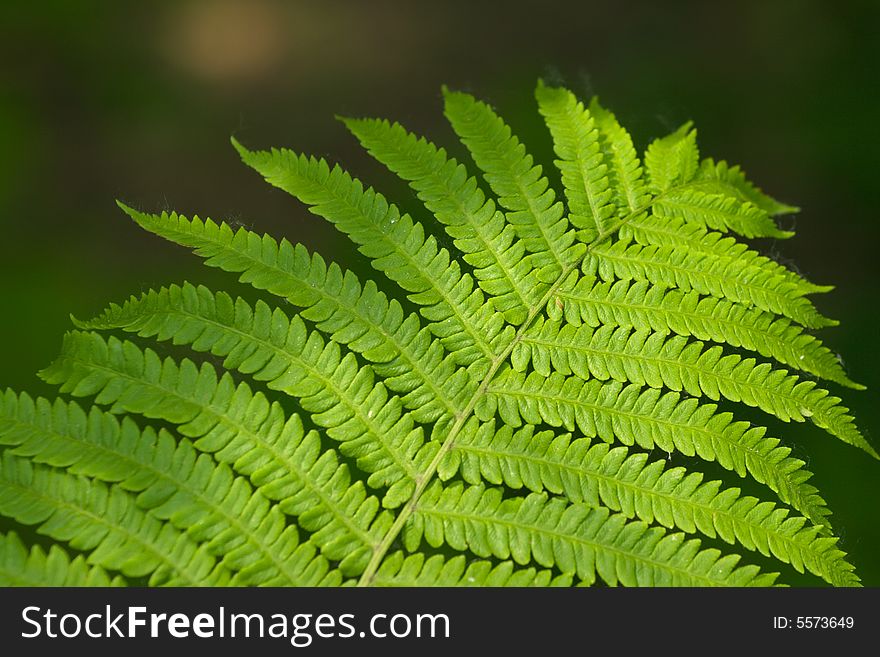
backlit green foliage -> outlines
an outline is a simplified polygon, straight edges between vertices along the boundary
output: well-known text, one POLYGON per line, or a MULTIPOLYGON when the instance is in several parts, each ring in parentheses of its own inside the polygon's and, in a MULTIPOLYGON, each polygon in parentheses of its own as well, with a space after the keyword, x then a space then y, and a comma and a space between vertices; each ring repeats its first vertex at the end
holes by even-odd
POLYGON ((860 389, 811 330, 836 324, 819 313, 809 295, 828 291, 762 255, 738 238, 789 238, 773 217, 796 209, 769 198, 727 162, 701 159, 691 123, 649 145, 641 161, 628 133, 596 99, 585 105, 568 90, 538 84, 535 96, 555 151, 560 191, 492 107, 465 94, 444 90, 445 114, 482 176, 430 142, 384 120, 343 119, 346 126, 373 156, 411 186, 423 208, 414 219, 335 164, 287 150, 253 151, 233 142, 245 163, 351 238, 378 273, 366 280, 302 246, 211 220, 122 209, 145 229, 187 248, 276 301, 248 300, 187 283, 163 287, 109 308, 65 335, 60 356, 40 373, 61 395, 53 401, 7 390, 0 399, 0 513, 46 537, 52 547, 27 546, 15 531, 0 535, 0 585, 475 585, 767 585, 785 582, 792 569, 843 587, 860 583, 829 522, 830 513, 805 466, 769 429, 749 420, 762 414, 792 442, 812 425, 877 457, 838 398, 818 382, 860 389))

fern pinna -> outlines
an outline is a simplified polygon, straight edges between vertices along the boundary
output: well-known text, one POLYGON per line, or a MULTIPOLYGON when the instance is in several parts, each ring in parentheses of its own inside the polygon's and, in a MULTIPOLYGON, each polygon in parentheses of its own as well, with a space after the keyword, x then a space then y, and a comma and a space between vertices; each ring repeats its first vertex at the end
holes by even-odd
POLYGON ((298 244, 208 220, 122 208, 144 228, 185 247, 279 301, 275 306, 184 283, 149 292, 110 308, 65 336, 61 355, 41 376, 89 405, 6 392, 0 399, 0 513, 56 541, 49 549, 25 544, 14 531, 0 536, 0 581, 7 584, 294 585, 675 585, 768 585, 785 581, 762 565, 811 573, 836 586, 860 583, 830 526, 828 509, 805 466, 780 440, 746 419, 760 411, 785 422, 807 421, 877 457, 838 398, 816 383, 818 378, 855 389, 836 358, 809 330, 833 325, 808 298, 824 290, 735 238, 788 238, 772 217, 793 211, 753 186, 738 167, 700 157, 691 124, 651 143, 640 161, 628 132, 594 99, 585 107, 569 90, 538 84, 535 98, 553 142, 563 196, 490 106, 462 93, 444 90, 445 114, 483 176, 481 180, 437 146, 386 120, 343 120, 369 153, 412 187, 425 209, 414 219, 336 165, 287 150, 251 151, 233 141, 244 162, 349 236, 381 276, 368 281, 298 244), (185 346, 203 356, 161 356, 137 337, 185 346), (706 461, 730 472, 723 482, 703 475, 706 461), (761 498, 742 493, 733 475, 748 479, 761 498))

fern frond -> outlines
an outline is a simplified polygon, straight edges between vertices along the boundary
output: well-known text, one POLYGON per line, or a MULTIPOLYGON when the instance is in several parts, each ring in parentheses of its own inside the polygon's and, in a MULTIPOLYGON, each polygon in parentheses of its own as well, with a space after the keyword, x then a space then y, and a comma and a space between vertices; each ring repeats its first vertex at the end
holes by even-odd
POLYGON ((865 389, 847 377, 838 359, 820 340, 789 320, 758 309, 710 296, 701 296, 694 291, 685 292, 639 281, 622 281, 604 282, 588 277, 581 277, 571 289, 562 288, 547 308, 553 319, 562 319, 574 325, 586 324, 594 328, 605 326, 621 326, 667 334, 674 333, 743 348, 776 360, 784 365, 857 389, 865 389))
POLYGON ((754 566, 737 566, 740 559, 735 555, 723 556, 715 549, 700 550, 699 539, 685 540, 681 533, 669 534, 659 527, 651 527, 640 521, 628 522, 621 514, 612 514, 605 507, 591 508, 582 504, 567 504, 563 500, 536 493, 524 497, 504 498, 500 488, 466 487, 457 483, 446 487, 434 484, 425 492, 411 521, 404 531, 404 543, 411 550, 416 549, 422 538, 434 548, 446 544, 458 550, 468 549, 481 557, 510 558, 518 564, 534 563, 575 573, 586 584, 594 583, 597 575, 610 585, 639 586, 748 586, 765 586, 773 583, 778 575, 762 573, 754 566))
POLYGON ((697 173, 699 161, 699 153, 696 140, 696 131, 693 127, 693 123, 689 121, 669 135, 655 140, 650 144, 645 153, 645 165, 652 190, 657 193, 665 193, 674 187, 691 181, 697 173))
POLYGON ((499 205, 507 210, 505 217, 530 253, 531 265, 540 270, 539 279, 551 280, 560 274, 564 267, 582 255, 583 248, 575 243, 575 234, 569 227, 562 202, 556 200, 555 192, 542 172, 542 166, 534 164, 534 160, 503 120, 488 105, 468 94, 450 91, 444 88, 445 114, 457 134, 465 145, 493 191, 497 195, 499 205))
POLYGON ((810 422, 880 458, 858 430, 847 408, 809 376, 861 389, 811 330, 837 324, 820 313, 810 296, 833 288, 814 284, 742 240, 789 237, 773 217, 793 210, 755 187, 738 167, 700 156, 691 123, 637 153, 629 134, 595 98, 587 107, 568 90, 539 84, 534 94, 555 154, 561 190, 494 109, 469 95, 444 90, 446 116, 481 174, 479 181, 445 149, 386 120, 343 119, 367 150, 413 188, 425 211, 418 222, 338 166, 288 150, 250 151, 232 140, 243 161, 348 236, 379 273, 371 280, 288 241, 208 219, 146 214, 121 206, 141 227, 185 247, 275 300, 247 300, 186 283, 152 290, 110 307, 65 336, 60 355, 40 376, 61 390, 56 401, 0 390, 0 520, 34 527, 49 548, 27 546, 13 533, 0 535, 0 583, 82 584, 414 586, 681 585, 772 585, 778 576, 740 562, 741 551, 839 586, 860 584, 828 520, 830 512, 804 462, 763 427, 741 420, 759 409, 784 422, 810 422), (145 343, 161 345, 174 356, 160 356, 145 343), (65 399, 64 395, 88 399, 88 408, 65 399), (734 555, 712 548, 725 542, 734 555))
POLYGON ((512 561, 505 561, 495 565, 488 561, 472 561, 468 563, 462 555, 456 556, 447 560, 438 554, 427 558, 421 553, 406 555, 402 552, 394 552, 387 557, 374 577, 373 584, 377 586, 412 587, 440 586, 447 587, 495 587, 510 586, 521 587, 570 586, 573 578, 570 574, 556 575, 550 570, 540 570, 533 568, 517 568, 512 561))
POLYGON ((232 466, 239 473, 247 476, 266 498, 279 501, 282 512, 298 517, 299 525, 312 533, 312 539, 328 559, 341 560, 340 569, 345 575, 357 572, 363 565, 391 518, 379 509, 379 500, 367 494, 361 482, 351 483, 350 473, 332 449, 321 449, 320 438, 313 432, 305 433, 298 416, 286 417, 278 404, 270 404, 261 393, 254 394, 246 384, 235 385, 228 373, 218 379, 214 368, 205 362, 200 368, 188 359, 178 364, 168 357, 163 361, 150 349, 142 351, 135 345, 112 337, 105 342, 98 334, 73 332, 66 334, 61 356, 41 374, 45 380, 76 396, 93 396, 98 404, 111 405, 111 411, 137 413, 178 424, 180 433, 195 440, 195 447, 232 466))
POLYGON ((810 420, 844 442, 861 448, 876 458, 880 457, 861 435, 840 399, 831 395, 812 381, 802 380, 784 370, 734 354, 724 355, 723 349, 716 345, 705 349, 701 342, 644 330, 633 331, 624 327, 603 326, 597 330, 585 325, 577 327, 549 320, 535 322, 512 350, 511 363, 516 371, 525 371, 530 362, 536 372, 546 377, 552 373, 573 374, 583 379, 613 380, 685 392, 696 397, 705 396, 717 402, 721 397, 758 408, 786 422, 810 420))
POLYGON ((748 473, 758 481, 767 485, 784 501, 818 525, 823 525, 829 512, 824 501, 807 481, 812 475, 803 468, 804 462, 790 457, 790 449, 779 446, 779 440, 765 437, 766 429, 743 422, 734 422, 730 413, 718 413, 714 404, 701 404, 695 398, 684 399, 677 393, 613 382, 587 381, 555 374, 546 377, 534 372, 528 375, 507 370, 490 385, 484 403, 475 410, 484 419, 488 421, 497 410, 503 422, 513 427, 544 423, 571 431, 579 430, 586 437, 597 437, 608 443, 619 441, 626 445, 636 444, 647 450, 657 447, 669 453, 675 451, 687 456, 698 456, 744 476, 748 473))
POLYGON ((470 275, 462 273, 460 264, 444 248, 439 248, 433 236, 426 236, 423 226, 388 203, 382 195, 362 185, 337 166, 331 169, 325 161, 298 155, 290 151, 252 152, 234 142, 244 162, 256 170, 270 183, 289 193, 310 207, 310 211, 330 221, 360 246, 360 251, 371 260, 372 265, 409 293, 407 298, 421 307, 419 311, 459 364, 467 366, 482 358, 491 358, 496 354, 493 345, 504 325, 502 314, 493 312, 480 289, 475 289, 470 275))
POLYGON ((228 569, 236 573, 231 583, 249 585, 264 584, 304 586, 324 583, 337 584, 341 581, 338 572, 331 572, 326 560, 314 554, 314 547, 301 545, 295 527, 286 525, 284 515, 251 487, 247 480, 234 476, 228 466, 216 463, 206 454, 199 455, 187 439, 178 441, 166 431, 141 430, 126 416, 119 422, 116 417, 93 407, 87 415, 77 404, 19 395, 8 391, 0 401, 0 443, 16 447, 11 453, 110 483, 119 482, 122 488, 137 493, 136 503, 159 519, 167 520, 199 542, 228 569))
MULTIPOLYGON (((346 345, 369 360, 390 389, 401 395, 416 419, 427 422, 434 421, 443 412, 456 413, 459 409, 451 406, 436 384, 453 376, 455 357, 447 353, 413 313, 406 317, 399 301, 387 297, 370 279, 363 286, 351 271, 343 270, 335 263, 328 264, 319 254, 310 254, 302 245, 257 234, 242 228, 234 232, 226 223, 218 225, 210 220, 188 219, 179 215, 148 215, 126 208, 126 212, 145 228, 179 244, 195 249, 196 253, 206 258, 206 264, 241 274, 240 280, 278 296, 303 309, 299 314, 337 342, 346 345)), ((80 328, 111 328, 126 320, 126 309, 112 305, 103 315, 89 322, 75 322, 80 328)), ((443 336, 445 331, 434 327, 443 336)), ((455 376, 466 376, 462 371, 455 376)))
POLYGON ((625 446, 612 448, 606 443, 592 444, 589 439, 572 440, 568 434, 556 436, 551 431, 535 432, 531 424, 515 432, 507 425, 497 431, 491 422, 457 442, 438 472, 442 479, 448 479, 458 471, 467 483, 478 485, 483 481, 512 488, 563 495, 570 501, 594 507, 605 506, 626 516, 692 533, 698 531, 712 538, 718 537, 732 545, 739 544, 790 564, 801 573, 805 568, 833 584, 841 586, 858 584, 851 565, 844 560, 845 554, 836 547, 836 540, 818 535, 821 527, 805 525, 807 519, 789 515, 787 510, 750 496, 742 496, 737 488, 723 488, 720 481, 703 482, 703 475, 680 467, 667 468, 663 460, 649 461, 646 453, 630 453, 625 446))
POLYGON ((615 212, 608 176, 608 168, 599 143, 599 134, 589 110, 567 89, 546 86, 540 80, 535 93, 539 109, 553 138, 554 150, 558 158, 555 162, 560 171, 568 205, 570 223, 582 231, 582 241, 589 243, 601 235, 606 235, 611 229, 615 212))
POLYGON ((111 578, 101 566, 89 566, 82 554, 72 559, 57 545, 52 545, 47 552, 38 545, 27 548, 14 531, 0 535, 0 586, 11 587, 98 587, 125 586, 125 581, 119 576, 111 578))
POLYGON ((56 540, 68 542, 73 549, 90 550, 87 562, 107 569, 119 571, 128 577, 149 577, 150 585, 218 586, 228 583, 230 574, 211 557, 203 545, 199 545, 185 533, 149 515, 135 504, 134 496, 121 489, 40 465, 34 465, 28 460, 5 453, 0 458, 0 512, 24 524, 38 526, 38 531, 56 540))
POLYGON ((537 281, 523 242, 517 238, 513 226, 506 222, 503 213, 496 209, 494 201, 487 198, 474 179, 455 159, 447 157, 445 150, 406 131, 400 124, 376 119, 343 119, 346 126, 371 155, 404 180, 408 182, 428 210, 442 223, 467 262, 474 267, 474 275, 493 307, 514 324, 521 324, 543 291, 543 285, 537 281))

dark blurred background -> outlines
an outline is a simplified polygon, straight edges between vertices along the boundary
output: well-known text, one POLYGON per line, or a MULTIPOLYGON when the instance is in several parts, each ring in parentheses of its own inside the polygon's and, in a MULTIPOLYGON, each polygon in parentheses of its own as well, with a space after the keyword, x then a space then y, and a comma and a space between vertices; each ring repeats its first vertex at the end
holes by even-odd
MULTIPOLYGON (((362 154, 333 114, 388 116, 447 144, 452 134, 441 114, 440 84, 476 93, 497 107, 538 157, 549 158, 550 146, 531 99, 537 77, 565 83, 585 98, 596 92, 633 133, 639 147, 690 118, 697 124, 702 153, 738 163, 768 192, 803 209, 783 224, 799 233, 773 253, 815 281, 839 287, 819 300, 820 309, 843 323, 822 335, 845 359, 851 377, 869 386, 868 392, 841 391, 868 437, 880 444, 880 352, 877 348, 880 82, 877 40, 880 36, 880 5, 877 1, 651 2, 358 2, 243 0, 177 0, 165 2, 5 1, 0 14, 0 385, 51 395, 34 374, 54 357, 71 314, 89 318, 109 301, 182 279, 229 287, 230 277, 203 267, 196 257, 143 232, 114 206, 117 198, 146 210, 171 209, 234 221, 298 241, 346 263, 354 252, 288 196, 268 187, 240 163, 229 143, 231 133, 251 147, 284 146, 342 161, 355 173, 406 205, 413 199, 362 154)), ((808 425, 781 428, 816 474, 815 484, 826 494, 845 545, 867 585, 880 586, 879 463, 808 425)))

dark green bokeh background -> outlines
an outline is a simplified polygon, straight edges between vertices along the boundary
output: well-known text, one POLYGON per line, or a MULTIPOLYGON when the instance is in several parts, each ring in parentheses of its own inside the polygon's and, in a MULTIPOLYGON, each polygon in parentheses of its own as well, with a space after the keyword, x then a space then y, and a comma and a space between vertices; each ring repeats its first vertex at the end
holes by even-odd
MULTIPOLYGON (((239 162, 228 141, 230 133, 252 146, 284 145, 344 162, 358 175, 408 205, 413 199, 360 152, 333 114, 389 116, 448 144, 451 134, 441 114, 440 84, 471 91, 496 105, 539 157, 549 157, 549 145, 532 103, 536 77, 566 82, 584 97, 597 92, 634 134, 639 146, 690 118, 698 125, 702 153, 742 163, 753 179, 778 198, 804 208, 784 225, 797 227, 798 237, 779 245, 776 255, 816 281, 839 286, 819 300, 820 309, 844 323, 822 335, 845 359, 851 377, 870 386, 864 393, 832 389, 844 396, 870 440, 880 435, 878 331, 878 155, 880 2, 696 2, 356 2, 240 0, 145 2, 56 1, 3 3, 0 18, 0 385, 51 395, 34 373, 54 357, 72 314, 88 318, 111 300, 182 279, 229 287, 230 278, 200 265, 198 258, 141 231, 113 205, 116 197, 147 210, 171 209, 240 222, 304 244, 347 262, 353 251, 291 199, 265 185, 239 162)), ((866 585, 880 586, 880 530, 877 523, 880 464, 807 425, 775 426, 809 463, 835 514, 834 519, 866 585)))

